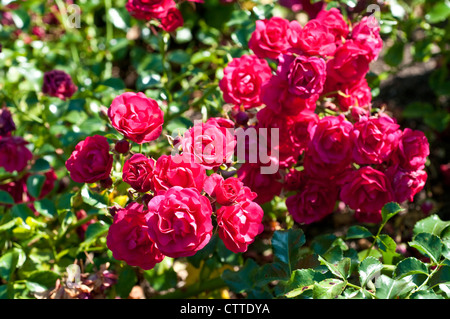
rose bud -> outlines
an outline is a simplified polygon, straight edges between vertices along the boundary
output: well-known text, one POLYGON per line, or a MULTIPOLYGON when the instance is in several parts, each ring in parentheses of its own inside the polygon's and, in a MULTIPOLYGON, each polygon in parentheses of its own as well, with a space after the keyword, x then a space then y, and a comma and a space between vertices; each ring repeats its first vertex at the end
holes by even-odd
POLYGON ((44 75, 42 91, 45 94, 65 100, 69 98, 77 91, 77 87, 72 81, 70 75, 63 71, 59 70, 53 70, 45 73, 44 75))
POLYGON ((118 141, 115 145, 115 150, 120 154, 124 154, 128 153, 128 152, 130 148, 130 143, 125 139, 118 141))
POLYGON ((10 136, 10 132, 14 131, 16 128, 15 124, 12 117, 11 113, 7 107, 4 107, 0 109, 0 136, 10 136))

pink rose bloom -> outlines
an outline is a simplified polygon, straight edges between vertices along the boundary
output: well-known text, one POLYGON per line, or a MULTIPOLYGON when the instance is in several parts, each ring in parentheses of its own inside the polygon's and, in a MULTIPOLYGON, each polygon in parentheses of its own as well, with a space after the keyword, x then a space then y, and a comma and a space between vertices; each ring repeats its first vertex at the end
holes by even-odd
POLYGON ((128 139, 140 144, 149 142, 155 140, 161 135, 163 122, 164 122, 164 115, 158 104, 155 100, 148 98, 141 92, 135 93, 131 92, 127 92, 115 97, 108 111, 108 115, 114 128, 128 139))
POLYGON ((3 167, 6 171, 11 173, 15 171, 20 172, 24 170, 33 156, 30 150, 26 146, 28 143, 22 137, 14 136, 8 137, 0 137, 0 167, 3 167))
POLYGON ((315 19, 307 21, 307 23, 302 29, 299 35, 295 38, 291 38, 291 44, 294 49, 300 50, 300 53, 308 55, 331 56, 336 52, 335 36, 323 22, 315 19))
POLYGON ((313 179, 309 179, 308 181, 304 182, 298 190, 298 194, 288 197, 286 200, 286 205, 289 213, 297 223, 304 224, 310 224, 321 220, 333 212, 336 202, 338 199, 338 187, 332 184, 319 182, 313 179))
POLYGON ((357 170, 349 177, 347 182, 342 186, 340 196, 342 201, 352 209, 356 211, 355 217, 362 222, 377 223, 381 221, 381 209, 385 204, 394 200, 393 192, 391 182, 384 173, 369 166, 364 166, 357 170))
POLYGON ((234 123, 232 120, 220 117, 211 117, 207 119, 206 124, 210 124, 218 127, 219 128, 234 128, 234 123))
POLYGON ((354 83, 349 83, 341 84, 338 89, 347 96, 344 96, 340 94, 337 94, 337 101, 340 108, 344 112, 348 111, 350 107, 368 107, 371 105, 372 97, 371 90, 365 78, 362 78, 362 80, 358 82, 354 83))
POLYGON ((347 40, 343 45, 337 48, 333 59, 330 59, 327 63, 327 76, 329 76, 337 83, 344 83, 359 82, 366 75, 369 70, 370 57, 366 48, 353 40, 347 40))
POLYGON ((426 162, 427 158, 430 153, 429 144, 425 134, 421 131, 405 128, 401 137, 399 141, 398 148, 394 156, 395 157, 394 161, 399 163, 402 168, 409 170, 414 170, 423 169, 426 162))
POLYGON ((112 252, 115 259, 124 261, 131 266, 137 266, 145 270, 152 269, 155 265, 163 260, 165 256, 158 250, 148 233, 148 228, 146 220, 146 212, 143 205, 136 203, 132 203, 123 208, 119 209, 114 216, 113 224, 110 226, 107 237, 107 246, 112 252))
POLYGON ((98 135, 88 137, 84 140, 78 143, 68 160, 64 163, 72 178, 76 183, 93 183, 108 178, 110 175, 113 163, 113 157, 109 150, 109 144, 106 137, 98 135))
POLYGON ((346 39, 349 33, 349 28, 347 23, 341 13, 337 8, 332 8, 329 10, 323 10, 317 15, 316 19, 326 26, 329 30, 335 37, 335 42, 342 43, 342 38, 346 39))
POLYGON ((246 201, 230 206, 223 206, 217 210, 217 215, 218 231, 219 237, 223 240, 225 247, 233 252, 238 253, 247 251, 249 245, 254 242, 256 236, 264 230, 262 223, 264 212, 260 206, 256 203, 251 201, 246 201))
POLYGON ((248 187, 258 195, 253 201, 259 204, 262 204, 271 201, 275 196, 279 196, 281 192, 283 185, 281 174, 279 172, 272 174, 262 174, 260 165, 251 163, 245 163, 238 169, 237 174, 238 178, 248 187))
POLYGON ((42 92, 47 95, 60 98, 62 100, 66 100, 72 96, 76 92, 78 88, 72 81, 70 75, 63 71, 59 70, 53 70, 45 73, 44 74, 42 92))
POLYGON ((172 0, 129 0, 126 4, 126 8, 132 16, 138 19, 145 20, 150 20, 154 18, 162 18, 166 16, 169 9, 176 6, 175 2, 172 0))
POLYGON ((297 95, 290 92, 289 82, 278 76, 272 76, 269 81, 264 83, 261 90, 262 93, 261 98, 263 103, 277 114, 290 115, 296 115, 306 110, 314 111, 316 108, 316 103, 320 95, 314 95, 307 99, 302 98, 297 95))
POLYGON ((239 58, 235 58, 224 68, 224 76, 219 82, 219 86, 222 91, 225 102, 233 104, 237 107, 242 105, 246 109, 256 107, 261 105, 260 96, 262 84, 272 77, 271 69, 266 61, 254 55, 244 55, 239 58))
POLYGON ((148 212, 146 217, 148 226, 148 232, 150 236, 154 241, 156 246, 164 255, 175 258, 191 256, 204 247, 208 243, 212 236, 213 225, 211 220, 212 212, 210 201, 194 188, 183 188, 176 186, 171 188, 163 195, 159 195, 152 198, 148 204, 148 212))
POLYGON ((127 183, 134 189, 139 192, 147 192, 153 189, 153 181, 152 183, 155 167, 155 160, 147 157, 142 154, 135 154, 124 163, 122 177, 123 181, 127 183))
POLYGON ((369 58, 371 61, 376 59, 382 49, 383 45, 383 41, 379 33, 380 29, 378 22, 375 21, 374 25, 371 25, 371 19, 376 19, 373 17, 363 17, 360 22, 355 25, 351 33, 351 39, 357 42, 367 50, 369 58))
POLYGON ((353 152, 353 159, 358 164, 379 164, 388 159, 391 154, 396 148, 402 133, 397 123, 393 119, 386 115, 381 115, 377 117, 364 117, 354 124, 351 136, 354 145, 353 152))
POLYGON ((325 62, 322 58, 316 57, 285 55, 281 55, 279 61, 279 65, 277 73, 282 79, 287 81, 289 86, 289 92, 303 99, 307 99, 322 92, 324 83, 326 78, 326 66, 325 62))
POLYGON ((210 122, 196 124, 190 129, 185 132, 181 142, 182 144, 183 154, 191 158, 191 160, 202 165, 207 169, 217 168, 223 164, 230 163, 234 154, 234 149, 236 145, 236 141, 232 130, 228 128, 219 126, 210 122))
POLYGON ((290 47, 288 39, 288 31, 290 27, 290 23, 288 20, 278 17, 271 17, 273 18, 262 20, 257 20, 255 30, 252 34, 248 44, 250 49, 254 52, 254 54, 260 58, 276 59, 281 53, 285 53, 290 47))
POLYGON ((251 201, 257 197, 257 194, 253 192, 247 187, 242 183, 242 181, 235 177, 231 177, 224 179, 221 175, 213 173, 205 182, 205 186, 204 189, 206 193, 215 198, 217 203, 221 205, 230 205, 247 200, 251 201))
POLYGON ((294 168, 290 168, 284 178, 284 180, 283 189, 287 191, 294 191, 298 190, 301 186, 303 181, 304 175, 304 173, 294 168))
POLYGON ((399 203, 406 201, 406 200, 413 201, 416 194, 422 190, 425 185, 427 178, 427 173, 423 169, 415 170, 405 170, 397 166, 390 166, 386 171, 386 176, 391 180, 394 196, 394 200, 399 203))
POLYGON ((312 126, 316 125, 319 120, 319 116, 312 111, 304 111, 299 114, 295 119, 294 123, 290 127, 290 142, 301 152, 306 149, 308 145, 311 138, 310 133, 312 126))
POLYGON ((157 194, 161 194, 174 186, 179 186, 185 188, 194 188, 201 192, 205 181, 207 177, 205 168, 199 164, 191 161, 188 157, 180 155, 171 156, 169 155, 161 155, 156 162, 153 173, 153 180, 152 180, 154 189, 157 194))
POLYGON ((168 10, 166 15, 162 18, 161 19, 161 26, 164 30, 168 32, 172 32, 176 30, 178 28, 182 26, 183 26, 184 22, 181 12, 175 7, 173 7, 168 10))
POLYGON ((311 136, 311 140, 306 151, 306 156, 304 166, 306 171, 310 176, 327 177, 334 175, 346 167, 351 163, 353 146, 350 136, 353 126, 350 122, 347 121, 343 115, 339 116, 326 116, 318 121, 316 125, 312 126, 310 132, 311 136))

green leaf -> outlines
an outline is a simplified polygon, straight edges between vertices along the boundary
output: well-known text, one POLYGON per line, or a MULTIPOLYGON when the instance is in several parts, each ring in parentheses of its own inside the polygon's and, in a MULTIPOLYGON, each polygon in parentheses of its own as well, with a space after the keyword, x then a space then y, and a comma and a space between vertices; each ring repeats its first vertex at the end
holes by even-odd
POLYGON ((15 203, 13 198, 8 192, 1 190, 0 191, 0 203, 5 204, 9 204, 13 205, 15 203))
POLYGON ((126 30, 129 28, 130 22, 130 16, 127 11, 123 8, 117 9, 119 8, 110 8, 108 11, 108 20, 117 28, 122 30, 126 30))
POLYGON ((434 108, 432 104, 424 102, 415 101, 407 105, 403 111, 403 116, 407 118, 422 118, 426 116, 428 114, 433 112, 434 108))
POLYGON ((411 295, 410 299, 446 299, 442 296, 438 295, 432 290, 421 290, 416 292, 411 295))
POLYGON ((27 179, 27 189, 30 195, 35 198, 39 198, 40 194, 41 194, 42 188, 46 179, 47 178, 43 175, 35 174, 37 175, 30 175, 27 179))
POLYGON ((403 278, 403 277, 416 274, 423 274, 428 275, 428 266, 419 260, 413 257, 409 257, 399 262, 396 267, 394 273, 397 279, 403 278))
POLYGON ((117 282, 115 286, 117 293, 121 298, 127 298, 129 295, 134 285, 136 284, 137 280, 136 272, 134 268, 128 266, 123 269, 119 274, 117 282))
POLYGON ((367 257, 360 263, 358 271, 360 278, 361 287, 365 287, 369 281, 373 279, 375 276, 379 275, 383 267, 382 263, 377 259, 373 257, 367 257))
POLYGON ((42 158, 38 158, 33 165, 30 170, 30 172, 34 173, 43 172, 47 171, 51 169, 50 163, 46 160, 42 158))
POLYGON ((273 281, 282 280, 288 280, 291 274, 287 272, 287 269, 285 264, 278 262, 272 262, 274 263, 269 263, 262 266, 256 274, 254 279, 256 287, 264 287, 269 283, 273 281))
POLYGON ((293 272, 289 281, 284 285, 282 294, 289 298, 293 298, 299 296, 305 291, 313 288, 315 282, 321 281, 325 279, 323 274, 312 269, 298 269, 293 272))
POLYGON ((396 41, 392 46, 388 48, 384 56, 384 62, 393 67, 400 65, 403 59, 405 43, 401 41, 396 41))
POLYGON ((103 223, 105 222, 95 222, 97 223, 90 224, 87 229, 85 233, 85 239, 84 243, 90 243, 94 241, 99 237, 108 232, 109 226, 110 225, 103 223))
POLYGON ((373 236, 371 232, 366 228, 362 226, 357 225, 353 225, 355 226, 352 226, 347 230, 346 239, 355 239, 368 238, 373 236))
POLYGON ((416 235, 423 232, 430 233, 436 236, 440 237, 442 232, 448 227, 450 226, 450 221, 442 221, 438 215, 434 214, 421 220, 417 222, 414 226, 413 230, 413 234, 416 235))
POLYGON ((162 262, 156 264, 154 268, 143 272, 144 277, 149 283, 151 287, 157 291, 162 291, 170 289, 176 286, 178 280, 177 273, 173 269, 173 262, 172 258, 165 257, 162 262))
POLYGON ((440 258, 443 246, 442 242, 441 242, 440 238, 430 233, 419 233, 414 237, 412 242, 408 242, 410 246, 417 249, 420 252, 431 259, 434 263, 438 263, 440 258))
POLYGON ((394 240, 389 236, 385 234, 381 234, 377 239, 377 245, 383 256, 383 260, 385 264, 391 264, 394 257, 399 256, 399 255, 396 251, 397 246, 394 240))
POLYGON ((336 263, 331 263, 326 260, 320 256, 319 255, 318 259, 321 263, 325 265, 334 275, 345 280, 349 277, 350 273, 351 259, 349 258, 344 258, 340 261, 336 263))
POLYGON ((54 288, 56 283, 56 280, 61 278, 61 276, 57 273, 53 271, 47 270, 39 270, 32 272, 27 278, 27 280, 31 282, 37 283, 49 289, 54 288))
POLYGON ((300 258, 301 251, 300 248, 305 244, 306 240, 303 231, 300 229, 290 229, 287 231, 278 231, 274 232, 272 239, 272 245, 274 253, 274 261, 278 261, 286 265, 288 270, 289 275, 296 267, 300 258))
POLYGON ((329 278, 314 284, 313 291, 313 298, 316 299, 333 299, 340 295, 344 289, 346 285, 347 284, 343 281, 339 279, 331 278, 329 278))
POLYGON ((14 248, 9 250, 0 257, 0 277, 9 282, 12 278, 12 274, 14 273, 15 269, 22 266, 26 259, 26 255, 22 250, 17 248, 14 248))
POLYGON ((49 218, 53 218, 53 217, 57 216, 57 213, 54 202, 50 199, 44 198, 43 200, 37 201, 34 202, 34 206, 37 212, 42 215, 49 218))
POLYGON ((27 280, 25 283, 25 284, 27 288, 30 292, 39 293, 45 292, 47 289, 46 287, 38 283, 32 282, 27 280))
POLYGON ((381 211, 383 224, 384 223, 385 223, 391 218, 400 212, 404 210, 399 204, 394 202, 390 202, 390 203, 385 204, 381 211))
POLYGON ((441 22, 447 19, 450 15, 450 1, 446 0, 443 0, 434 5, 425 15, 425 19, 430 23, 432 23, 432 24, 441 22))
POLYGON ((376 292, 375 294, 377 298, 382 299, 394 299, 412 290, 415 286, 413 282, 407 279, 410 277, 405 277, 401 279, 397 280, 398 279, 393 279, 385 275, 381 275, 381 276, 377 278, 375 282, 376 292))
POLYGON ((241 293, 246 291, 251 290, 254 284, 254 278, 256 273, 259 269, 258 264, 252 259, 247 259, 243 267, 238 271, 233 271, 226 269, 222 274, 222 278, 234 293, 241 293))
POLYGON ((93 206, 97 208, 107 208, 108 204, 108 200, 107 197, 95 192, 91 191, 88 186, 87 184, 84 184, 81 190, 81 196, 84 202, 89 205, 93 206))

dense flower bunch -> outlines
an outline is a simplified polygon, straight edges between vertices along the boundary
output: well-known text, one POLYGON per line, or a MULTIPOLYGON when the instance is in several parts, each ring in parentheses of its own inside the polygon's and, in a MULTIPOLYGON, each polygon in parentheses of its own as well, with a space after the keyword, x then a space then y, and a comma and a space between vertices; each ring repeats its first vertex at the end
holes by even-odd
POLYGON ((320 220, 334 211, 337 201, 341 200, 356 212, 355 217, 362 222, 379 222, 381 218, 381 209, 386 202, 411 200, 423 188, 427 178, 424 168, 429 151, 428 141, 422 132, 409 129, 401 130, 395 120, 383 112, 372 112, 371 107, 371 92, 365 77, 369 70, 369 64, 377 58, 383 45, 378 26, 367 16, 352 25, 347 22, 337 8, 328 10, 322 10, 304 25, 278 17, 258 21, 249 42, 249 47, 253 53, 232 60, 225 69, 220 84, 225 101, 234 105, 236 123, 243 117, 251 118, 256 112, 254 124, 241 123, 244 130, 266 128, 270 133, 278 129, 279 145, 270 145, 272 161, 280 165, 277 173, 263 175, 260 171, 261 166, 268 165, 261 162, 243 164, 237 173, 240 180, 258 194, 257 200, 260 204, 287 193, 286 206, 296 222, 308 224, 320 220), (269 76, 267 61, 275 62, 277 67, 269 76))
MULTIPOLYGON (((178 8, 178 4, 173 0, 129 0, 126 4, 126 8, 131 15, 140 20, 149 21, 158 21, 161 28, 168 32, 174 31, 179 27, 183 26, 184 22, 181 12, 178 8)), ((187 0, 185 1, 203 3, 203 0, 187 0)))
POLYGON ((33 162, 33 154, 27 146, 29 144, 23 137, 12 135, 17 128, 12 115, 8 107, 3 107, 0 111, 0 168, 3 168, 6 172, 12 174, 0 181, 0 190, 7 192, 12 198, 16 204, 27 203, 30 209, 37 214, 34 205, 34 201, 42 199, 50 193, 54 189, 57 179, 57 175, 52 167, 38 173, 29 171, 33 162), (36 174, 41 175, 43 180, 39 195, 37 196, 28 190, 27 183, 29 177, 36 174))
POLYGON ((74 181, 80 183, 99 183, 109 188, 113 184, 104 182, 111 179, 111 173, 115 159, 123 158, 122 181, 130 186, 131 201, 124 207, 115 208, 111 210, 114 219, 107 236, 107 245, 116 259, 126 261, 129 265, 138 266, 144 269, 151 269, 166 256, 175 258, 191 256, 204 247, 211 239, 215 228, 228 249, 234 252, 244 252, 262 230, 263 209, 253 200, 258 196, 235 177, 224 178, 218 173, 213 173, 222 165, 226 165, 233 154, 236 143, 235 138, 226 130, 234 127, 234 122, 221 118, 211 118, 204 123, 197 123, 180 138, 180 145, 183 151, 179 154, 163 155, 156 159, 150 158, 144 154, 133 152, 130 148, 130 143, 143 144, 156 140, 160 136, 164 119, 164 115, 157 102, 141 93, 126 92, 116 97, 112 102, 107 112, 112 126, 125 137, 112 146, 106 137, 98 135, 90 136, 77 144, 73 152, 66 162, 66 167, 74 181))

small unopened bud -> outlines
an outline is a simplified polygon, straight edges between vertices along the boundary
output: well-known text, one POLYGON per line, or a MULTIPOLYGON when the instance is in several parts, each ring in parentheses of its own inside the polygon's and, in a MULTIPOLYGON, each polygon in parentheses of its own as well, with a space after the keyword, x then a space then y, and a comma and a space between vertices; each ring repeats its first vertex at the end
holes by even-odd
POLYGON ((118 141, 115 145, 115 150, 120 154, 125 154, 129 151, 130 147, 130 143, 126 140, 125 139, 118 141))
POLYGON ((236 124, 244 126, 247 125, 249 118, 248 114, 246 112, 240 111, 235 115, 236 124))
POLYGON ((14 131, 16 128, 15 124, 12 118, 12 116, 8 108, 4 107, 0 109, 0 136, 9 136, 11 131, 14 131))
POLYGON ((100 186, 105 189, 109 189, 113 185, 113 181, 112 181, 111 177, 108 177, 108 178, 101 180, 100 181, 100 186))

